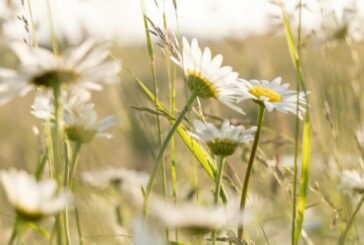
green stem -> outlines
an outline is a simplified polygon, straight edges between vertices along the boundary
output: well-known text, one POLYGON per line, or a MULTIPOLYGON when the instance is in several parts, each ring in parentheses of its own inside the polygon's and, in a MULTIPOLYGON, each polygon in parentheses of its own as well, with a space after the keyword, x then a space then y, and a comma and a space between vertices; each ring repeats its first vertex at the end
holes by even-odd
MULTIPOLYGON (((223 173, 224 166, 225 162, 225 157, 223 156, 218 156, 218 171, 216 179, 215 191, 214 196, 214 204, 217 205, 218 203, 219 198, 221 189, 221 184, 223 173)), ((211 237, 212 243, 214 245, 216 244, 216 241, 217 231, 213 229, 211 237)))
MULTIPOLYGON (((293 189, 292 204, 293 202, 292 209, 292 223, 291 228, 291 243, 294 244, 295 240, 296 225, 296 221, 297 197, 297 185, 298 163, 299 140, 299 134, 300 120, 297 116, 296 118, 295 129, 295 140, 294 159, 293 182, 293 189)), ((299 23, 297 33, 297 56, 300 57, 301 55, 301 32, 302 24, 301 26, 302 18, 302 0, 300 0, 299 3, 299 23)), ((297 85, 296 90, 300 92, 300 79, 299 74, 300 73, 296 72, 296 77, 297 85)), ((296 113, 298 116, 299 110, 299 99, 297 99, 296 104, 296 113)), ((297 66, 301 65, 299 63, 300 59, 297 59, 297 66)))
MULTIPOLYGON (((260 105, 259 108, 257 123, 257 130, 255 134, 254 140, 247 168, 244 181, 243 188, 241 196, 240 205, 240 210, 244 211, 245 207, 248 188, 250 176, 251 174, 257 148, 259 140, 262 124, 264 115, 265 107, 262 105, 260 105)), ((238 229, 238 237, 241 241, 242 240, 243 234, 243 225, 240 225, 238 229)))
POLYGON ((355 218, 359 211, 361 207, 364 202, 364 195, 362 195, 362 196, 352 215, 349 221, 349 222, 346 227, 345 230, 340 237, 339 242, 340 245, 346 244, 345 243, 345 241, 348 233, 355 219, 355 218))
POLYGON ((73 149, 72 154, 71 162, 70 166, 69 181, 72 186, 73 183, 75 178, 76 170, 78 165, 80 152, 82 144, 78 142, 76 142, 73 149))
POLYGON ((157 171, 161 163, 163 158, 163 154, 167 147, 173 135, 177 128, 184 118, 187 113, 190 109, 191 106, 195 100, 197 96, 198 95, 194 92, 193 92, 187 102, 184 108, 172 127, 168 133, 164 141, 163 142, 161 147, 157 156, 156 162, 152 171, 146 190, 144 200, 144 207, 143 211, 145 219, 147 215, 147 213, 148 205, 151 193, 154 183, 157 171))
POLYGON ((19 221, 17 217, 14 223, 12 233, 10 239, 8 243, 10 245, 14 244, 17 239, 18 239, 20 234, 19 231, 19 221))
POLYGON ((75 208, 75 215, 77 227, 77 231, 79 239, 79 244, 82 245, 83 243, 83 237, 81 228, 81 224, 79 214, 78 208, 76 206, 75 208))

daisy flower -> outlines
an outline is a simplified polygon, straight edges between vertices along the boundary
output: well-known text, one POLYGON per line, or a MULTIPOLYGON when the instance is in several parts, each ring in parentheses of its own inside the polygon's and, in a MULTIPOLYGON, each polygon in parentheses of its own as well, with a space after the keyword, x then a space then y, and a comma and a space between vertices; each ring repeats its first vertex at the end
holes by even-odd
MULTIPOLYGON (((66 93, 62 94, 64 111, 63 114, 63 127, 67 136, 70 140, 84 144, 84 143, 88 143, 94 138, 112 138, 111 134, 105 132, 107 129, 116 124, 116 120, 114 116, 108 116, 100 120, 99 120, 93 103, 89 103, 86 98, 76 94, 69 95, 66 93)), ((37 96, 33 105, 32 106, 32 114, 39 118, 52 121, 54 118, 54 108, 53 97, 48 94, 42 94, 37 96)))
POLYGON ((306 111, 305 106, 307 103, 305 97, 305 93, 292 90, 288 90, 289 84, 281 84, 281 77, 277 77, 271 82, 264 80, 253 80, 247 81, 243 79, 240 79, 242 90, 241 94, 240 101, 248 99, 252 99, 257 103, 263 105, 269 111, 275 109, 281 112, 286 113, 290 112, 302 119, 303 115, 306 111), (297 99, 298 101, 298 116, 296 107, 297 105, 297 99))
POLYGON ((41 181, 37 181, 34 176, 28 174, 24 171, 18 171, 14 169, 9 170, 0 172, 0 180, 3 186, 8 199, 18 215, 25 220, 36 221, 42 218, 42 217, 54 214, 63 210, 71 199, 69 192, 57 192, 57 185, 54 179, 41 181))
POLYGON ((126 189, 133 188, 139 188, 145 185, 148 181, 149 176, 145 173, 127 169, 123 168, 107 168, 109 169, 97 170, 99 171, 84 172, 82 176, 83 180, 87 183, 91 185, 99 188, 104 189, 113 184, 120 185, 124 186, 126 189))
POLYGON ((235 227, 243 223, 245 216, 239 209, 237 202, 230 201, 226 206, 221 205, 205 206, 198 205, 194 203, 179 203, 177 207, 175 204, 164 201, 158 198, 154 198, 151 202, 150 213, 161 222, 168 227, 193 231, 205 231, 226 229, 235 227))
POLYGON ((193 125, 195 130, 190 133, 193 137, 207 144, 211 151, 216 155, 220 155, 227 156, 233 154, 238 145, 244 142, 250 141, 254 138, 254 134, 256 130, 256 127, 251 127, 250 129, 246 129, 242 126, 237 126, 231 125, 229 121, 227 120, 224 121, 220 129, 214 125, 210 123, 205 123, 199 120, 194 120, 193 125))
POLYGON ((231 66, 222 66, 223 57, 220 55, 213 57, 209 48, 207 47, 202 51, 200 48, 197 40, 193 39, 190 45, 184 36, 182 40, 183 46, 182 54, 177 52, 176 57, 172 57, 172 59, 184 72, 189 89, 196 93, 198 97, 206 99, 209 98, 215 98, 231 108, 241 113, 243 113, 242 109, 235 105, 236 100, 240 90, 239 89, 238 80, 239 74, 233 71, 231 66))
POLYGON ((69 86, 81 93, 88 93, 89 90, 102 90, 101 82, 108 83, 114 83, 119 81, 120 61, 108 59, 109 53, 104 46, 97 46, 93 40, 87 40, 78 47, 68 50, 64 54, 59 56, 46 49, 39 47, 31 47, 24 43, 18 42, 12 44, 11 47, 18 58, 20 63, 17 69, 13 70, 2 68, 0 70, 0 103, 4 104, 17 95, 24 95, 33 89, 38 88, 53 88, 60 84, 69 86))
POLYGON ((134 206, 139 206, 143 202, 144 198, 141 188, 147 185, 149 179, 149 175, 143 172, 122 168, 113 168, 111 167, 106 169, 95 171, 90 171, 82 173, 82 178, 84 182, 88 184, 101 190, 103 190, 110 186, 114 186, 123 194, 127 196, 128 202, 136 205, 134 206))
POLYGON ((360 193, 363 193, 364 191, 364 175, 360 175, 357 171, 351 170, 345 170, 341 173, 340 178, 340 183, 339 187, 343 189, 360 193))

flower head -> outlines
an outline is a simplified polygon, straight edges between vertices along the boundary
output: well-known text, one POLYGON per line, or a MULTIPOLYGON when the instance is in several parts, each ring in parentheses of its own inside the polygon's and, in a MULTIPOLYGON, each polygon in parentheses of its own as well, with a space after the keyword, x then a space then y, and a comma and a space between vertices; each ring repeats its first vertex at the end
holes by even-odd
POLYGON ((351 191, 355 192, 362 193, 364 192, 364 175, 360 175, 357 171, 351 170, 345 170, 341 173, 340 178, 340 188, 351 191))
POLYGON ((4 188, 9 201, 16 211, 17 215, 23 219, 35 221, 41 219, 42 217, 56 213, 64 209, 67 204, 70 200, 70 194, 66 192, 57 193, 57 185, 55 181, 51 179, 52 180, 37 181, 33 176, 28 174, 24 171, 18 171, 14 169, 0 172, 0 180, 4 188))
POLYGON ((297 105, 297 99, 298 101, 298 117, 302 119, 303 114, 306 111, 305 106, 307 104, 304 92, 299 92, 292 90, 288 90, 289 84, 281 84, 281 77, 278 77, 271 82, 263 80, 252 80, 248 81, 241 79, 240 80, 242 91, 240 101, 248 99, 252 99, 257 103, 263 105, 268 111, 272 111, 274 109, 284 113, 290 112, 296 115, 297 111, 296 107, 297 105))
POLYGON ((95 171, 90 171, 82 173, 82 178, 84 182, 90 185, 99 189, 103 190, 110 186, 116 187, 118 191, 127 196, 129 202, 134 202, 137 206, 141 203, 144 198, 142 194, 141 188, 147 185, 150 176, 143 172, 139 172, 123 168, 113 168, 111 167, 106 169, 95 171))
POLYGON ((227 120, 224 121, 220 129, 216 128, 217 127, 210 123, 204 123, 198 120, 194 120, 193 123, 195 129, 194 132, 191 132, 191 135, 197 139, 207 144, 211 151, 216 155, 222 155, 227 156, 233 154, 238 145, 244 142, 252 140, 254 136, 254 132, 256 131, 256 126, 246 130, 243 126, 237 126, 231 125, 229 121, 227 120))
MULTIPOLYGON (((86 98, 76 94, 69 95, 65 92, 62 97, 64 105, 63 122, 63 126, 66 134, 69 139, 80 143, 89 143, 94 137, 103 138, 111 138, 113 135, 103 132, 107 129, 114 125, 116 121, 114 116, 108 116, 101 120, 98 120, 97 112, 94 110, 95 106, 93 103, 89 103, 86 98)), ((46 120, 54 120, 54 108, 53 97, 48 94, 42 94, 37 96, 33 105, 32 106, 32 114, 39 118, 46 120)))
POLYGON ((149 177, 146 173, 136 171, 123 168, 108 168, 106 169, 89 172, 84 172, 82 176, 83 180, 87 183, 93 186, 103 189, 113 184, 120 185, 124 186, 126 189, 133 188, 139 188, 147 184, 149 177))
POLYGON ((237 202, 232 202, 232 201, 225 206, 220 205, 212 206, 203 206, 192 203, 182 203, 177 206, 174 204, 155 198, 151 200, 150 207, 150 213, 168 227, 182 229, 192 231, 200 231, 202 232, 212 230, 220 230, 234 227, 242 223, 245 216, 240 210, 237 202))
POLYGON ((87 40, 78 47, 67 51, 62 55, 59 56, 46 49, 38 47, 32 47, 20 42, 13 43, 11 47, 19 59, 20 64, 17 70, 13 70, 0 68, 0 103, 5 103, 17 95, 23 95, 35 88, 51 88, 57 85, 66 85, 73 88, 79 92, 86 93, 90 90, 102 90, 101 82, 113 83, 119 80, 118 74, 120 70, 120 61, 108 59, 109 53, 104 46, 97 46, 93 40, 87 40))
POLYGON ((215 98, 238 112, 243 113, 243 110, 234 104, 239 93, 238 77, 238 73, 232 71, 231 66, 222 66, 223 59, 222 55, 212 56, 210 49, 206 47, 203 51, 200 48, 197 40, 193 39, 190 46, 186 38, 183 38, 183 50, 181 55, 179 52, 176 56, 171 58, 184 72, 187 82, 188 87, 200 97, 203 98, 215 98))

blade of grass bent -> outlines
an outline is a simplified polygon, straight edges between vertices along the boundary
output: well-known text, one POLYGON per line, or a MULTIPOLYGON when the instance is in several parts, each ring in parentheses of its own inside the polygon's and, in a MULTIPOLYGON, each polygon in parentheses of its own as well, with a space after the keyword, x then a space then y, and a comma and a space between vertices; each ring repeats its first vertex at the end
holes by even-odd
MULTIPOLYGON (((213 161, 209 156, 200 143, 190 136, 186 129, 183 125, 179 125, 176 130, 178 134, 187 147, 198 161, 204 170, 212 180, 215 180, 216 173, 216 169, 215 165, 213 161)), ((125 68, 136 80, 138 85, 151 101, 156 103, 158 109, 169 115, 168 111, 162 104, 159 100, 156 100, 155 96, 135 74, 125 68)), ((225 192, 221 189, 221 195, 220 195, 223 201, 224 202, 228 201, 227 200, 225 192)), ((175 123, 171 116, 168 120, 171 124, 175 123)))

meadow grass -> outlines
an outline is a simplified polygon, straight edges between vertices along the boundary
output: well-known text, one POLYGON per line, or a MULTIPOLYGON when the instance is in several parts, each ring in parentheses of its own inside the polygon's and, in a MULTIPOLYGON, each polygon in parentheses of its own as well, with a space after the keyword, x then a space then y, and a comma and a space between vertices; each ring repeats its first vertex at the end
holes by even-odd
MULTIPOLYGON (((222 244, 226 243, 247 244, 362 244, 364 239, 360 233, 363 222, 361 207, 363 202, 362 191, 357 189, 353 192, 343 191, 339 174, 346 168, 363 172, 363 143, 354 135, 362 126, 363 85, 360 81, 363 77, 361 56, 364 52, 364 45, 360 42, 351 42, 350 37, 343 40, 324 40, 319 45, 312 39, 303 44, 300 27, 296 35, 286 12, 282 9, 283 30, 286 36, 276 35, 255 36, 242 40, 232 38, 210 43, 202 42, 201 48, 207 43, 213 54, 223 53, 225 64, 231 64, 241 77, 248 79, 262 79, 271 80, 278 75, 290 83, 292 89, 310 91, 308 104, 302 122, 295 116, 265 111, 263 104, 244 103, 245 117, 214 100, 196 100, 196 91, 189 91, 193 99, 186 99, 186 79, 169 58, 174 52, 166 46, 159 48, 155 42, 162 42, 151 35, 153 23, 149 22, 145 11, 142 16, 146 35, 146 46, 112 46, 112 57, 123 59, 122 83, 105 86, 104 91, 91 95, 100 115, 115 114, 119 120, 117 126, 111 130, 114 136, 111 140, 96 139, 87 145, 68 143, 68 150, 63 151, 63 138, 59 123, 62 107, 60 88, 53 88, 55 100, 55 126, 43 131, 43 123, 29 114, 34 96, 18 97, 0 108, 0 148, 0 169, 25 169, 40 179, 54 176, 67 189, 71 189, 75 197, 73 205, 57 216, 56 230, 52 219, 30 224, 22 239, 28 244, 47 244, 58 236, 58 244, 132 244, 136 239, 135 225, 145 222, 159 238, 178 244, 222 244), (158 198, 159 194, 178 207, 187 202, 202 206, 227 205, 235 197, 241 198, 241 206, 246 214, 244 226, 235 225, 222 233, 211 227, 211 235, 202 236, 197 226, 191 234, 182 228, 163 225, 163 219, 158 217, 153 196, 158 198), (191 136, 192 121, 196 118, 219 125, 226 118, 235 123, 253 127, 258 117, 258 129, 253 142, 239 146, 233 156, 213 155, 210 148, 191 136), (83 172, 111 167, 139 170, 152 175, 147 184, 139 188, 144 206, 121 193, 112 183, 105 191, 90 187, 81 177, 83 172), (34 125, 38 128, 39 134, 31 132, 34 125)), ((14 222, 14 213, 5 198, 5 193, 0 193, 4 197, 1 202, 0 243, 7 243, 14 222)), ((15 67, 16 59, 4 43, 0 61, 2 66, 15 67)), ((57 54, 62 50, 62 43, 58 44, 53 32, 53 48, 57 54)), ((161 30, 168 30, 168 21, 164 15, 164 25, 161 30)), ((182 49, 181 37, 177 34, 178 50, 182 49)), ((33 32, 32 45, 36 46, 37 38, 33 32)), ((54 25, 50 14, 50 27, 54 25)))

